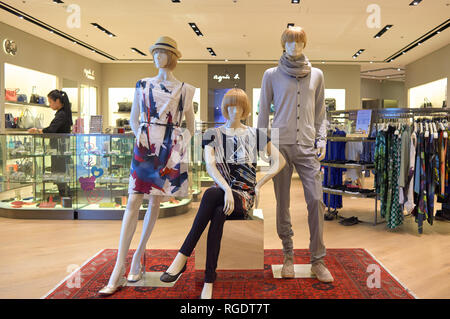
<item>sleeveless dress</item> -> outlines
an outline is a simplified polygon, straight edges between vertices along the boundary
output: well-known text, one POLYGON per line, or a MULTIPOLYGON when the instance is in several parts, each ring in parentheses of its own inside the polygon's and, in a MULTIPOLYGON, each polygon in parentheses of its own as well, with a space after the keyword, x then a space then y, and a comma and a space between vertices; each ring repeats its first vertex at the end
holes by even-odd
POLYGON ((188 195, 188 167, 189 155, 187 148, 189 141, 186 135, 187 130, 181 128, 183 113, 191 108, 195 88, 189 84, 172 82, 157 82, 152 78, 145 78, 137 82, 136 86, 132 112, 139 110, 139 127, 137 132, 130 172, 128 193, 133 194, 137 193, 142 194, 147 198, 151 195, 184 197, 188 195))

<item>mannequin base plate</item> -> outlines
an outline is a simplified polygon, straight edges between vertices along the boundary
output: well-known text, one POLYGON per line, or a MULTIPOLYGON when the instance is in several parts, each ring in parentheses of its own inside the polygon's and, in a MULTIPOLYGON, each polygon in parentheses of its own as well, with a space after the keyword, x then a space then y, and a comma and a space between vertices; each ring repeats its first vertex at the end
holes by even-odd
POLYGON ((143 275, 142 279, 136 282, 127 282, 127 286, 134 287, 166 287, 168 288, 173 287, 178 280, 182 275, 180 275, 176 281, 170 283, 166 283, 161 281, 160 278, 163 273, 164 272, 147 272, 143 275))
MULTIPOLYGON (((311 264, 294 264, 295 279, 296 278, 316 278, 316 276, 312 273, 311 272, 311 264)), ((272 265, 272 268, 273 278, 282 279, 281 274, 282 264, 278 265, 272 265)))

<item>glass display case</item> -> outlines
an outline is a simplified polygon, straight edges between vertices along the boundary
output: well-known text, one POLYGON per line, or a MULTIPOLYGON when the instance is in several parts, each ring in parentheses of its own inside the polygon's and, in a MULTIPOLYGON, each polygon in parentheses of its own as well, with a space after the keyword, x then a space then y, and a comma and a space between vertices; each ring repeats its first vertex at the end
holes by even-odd
MULTIPOLYGON (((129 176, 134 144, 134 134, 55 134, 33 135, 23 133, 0 135, 0 216, 15 218, 82 219, 122 219, 127 202, 129 176)), ((200 194, 200 186, 198 165, 190 165, 190 178, 189 197, 172 198, 160 205, 160 217, 172 216, 187 212, 194 195, 200 194)), ((140 212, 140 218, 144 217, 149 202, 145 199, 140 212)), ((196 144, 196 137, 191 142, 196 144)))

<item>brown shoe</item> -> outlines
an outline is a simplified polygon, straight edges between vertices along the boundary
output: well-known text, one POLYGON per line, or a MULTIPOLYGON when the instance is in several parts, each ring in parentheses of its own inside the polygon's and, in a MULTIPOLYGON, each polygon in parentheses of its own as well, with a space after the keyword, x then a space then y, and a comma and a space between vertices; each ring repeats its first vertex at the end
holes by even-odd
POLYGON ((317 262, 311 265, 311 272, 316 275, 317 279, 322 282, 329 283, 333 282, 335 280, 334 279, 329 271, 323 262, 317 262))
POLYGON ((284 258, 283 266, 281 270, 281 277, 284 278, 295 278, 294 264, 293 259, 293 255, 285 255, 284 258))

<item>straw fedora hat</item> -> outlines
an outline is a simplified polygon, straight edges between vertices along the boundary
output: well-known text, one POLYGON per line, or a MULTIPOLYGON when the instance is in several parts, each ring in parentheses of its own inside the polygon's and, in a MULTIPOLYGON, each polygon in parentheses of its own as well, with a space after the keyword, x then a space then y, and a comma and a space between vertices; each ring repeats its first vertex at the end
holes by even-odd
POLYGON ((176 41, 173 39, 167 36, 161 36, 150 48, 150 53, 153 54, 154 49, 163 49, 168 50, 172 52, 179 58, 182 56, 180 51, 178 50, 176 41))

